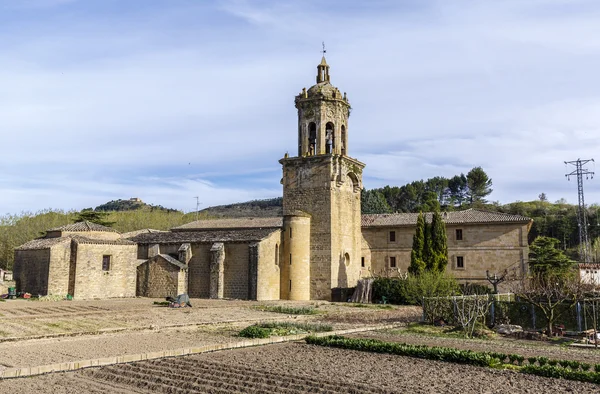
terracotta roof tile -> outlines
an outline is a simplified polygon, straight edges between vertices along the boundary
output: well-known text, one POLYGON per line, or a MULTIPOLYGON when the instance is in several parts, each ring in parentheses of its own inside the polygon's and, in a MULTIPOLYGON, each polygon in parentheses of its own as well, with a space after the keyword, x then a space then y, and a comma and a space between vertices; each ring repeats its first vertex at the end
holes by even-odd
POLYGON ((140 234, 147 233, 168 232, 163 230, 147 229, 143 229, 141 230, 137 230, 124 233, 120 234, 122 239, 127 239, 131 238, 140 234))
POLYGON ((139 234, 129 240, 141 244, 155 244, 178 243, 203 243, 226 242, 249 242, 262 240, 274 232, 279 230, 275 228, 257 228, 253 229, 224 230, 202 231, 183 231, 139 234))
POLYGON ((110 227, 105 226, 87 221, 81 221, 83 222, 78 222, 58 227, 48 230, 49 231, 56 231, 77 232, 99 231, 108 232, 117 232, 116 230, 110 227))
MULTIPOLYGON (((529 223, 531 219, 523 216, 503 213, 485 211, 474 209, 468 209, 463 211, 443 212, 442 217, 446 224, 456 224, 513 223, 529 223)), ((372 214, 362 215, 361 220, 361 227, 368 227, 403 226, 415 226, 419 213, 396 213, 394 214, 372 214)), ((426 219, 429 223, 432 217, 432 213, 425 213, 426 219)))
POLYGON ((189 223, 173 228, 172 231, 206 230, 227 229, 240 229, 263 228, 281 228, 283 225, 283 217, 248 217, 246 218, 232 218, 208 220, 200 220, 189 223))
POLYGON ((71 239, 68 237, 58 237, 54 238, 40 238, 29 241, 22 245, 14 249, 17 250, 37 250, 48 249, 53 246, 62 243, 66 242, 70 242, 71 239))

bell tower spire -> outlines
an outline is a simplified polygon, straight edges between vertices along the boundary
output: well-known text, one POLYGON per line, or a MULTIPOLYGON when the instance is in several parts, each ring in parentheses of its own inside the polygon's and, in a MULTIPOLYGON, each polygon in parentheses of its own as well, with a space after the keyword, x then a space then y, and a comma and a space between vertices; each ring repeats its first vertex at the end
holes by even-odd
POLYGON ((322 52, 322 59, 320 63, 317 67, 317 72, 316 83, 318 84, 324 82, 330 82, 329 67, 329 66, 326 61, 325 56, 326 51, 324 41, 322 44, 323 47, 322 52))

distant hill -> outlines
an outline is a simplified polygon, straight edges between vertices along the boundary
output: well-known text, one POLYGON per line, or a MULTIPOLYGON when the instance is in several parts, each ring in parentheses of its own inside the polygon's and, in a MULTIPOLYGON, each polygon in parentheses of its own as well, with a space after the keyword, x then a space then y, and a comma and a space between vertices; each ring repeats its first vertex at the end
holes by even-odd
POLYGON ((255 217, 266 217, 283 216, 282 206, 283 200, 281 196, 277 198, 260 200, 255 200, 246 202, 210 207, 202 210, 199 212, 210 217, 221 218, 255 217))
POLYGON ((127 200, 121 200, 121 199, 110 201, 104 204, 98 206, 94 208, 94 211, 114 212, 117 211, 125 211, 146 210, 155 211, 155 210, 167 212, 178 212, 178 210, 166 208, 160 205, 155 205, 144 203, 141 199, 137 198, 131 198, 127 200))

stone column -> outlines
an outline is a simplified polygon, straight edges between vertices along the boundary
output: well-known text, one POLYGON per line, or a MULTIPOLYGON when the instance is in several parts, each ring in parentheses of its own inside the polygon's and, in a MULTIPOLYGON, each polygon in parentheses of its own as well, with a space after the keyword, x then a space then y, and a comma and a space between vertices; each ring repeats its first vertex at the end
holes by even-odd
POLYGON ((248 288, 248 299, 253 300, 257 299, 258 270, 258 253, 259 243, 254 243, 249 245, 249 257, 248 288))
POLYGON ((224 269, 225 251, 223 243, 214 243, 211 248, 210 281, 210 285, 209 290, 211 299, 222 299, 224 296, 224 269))

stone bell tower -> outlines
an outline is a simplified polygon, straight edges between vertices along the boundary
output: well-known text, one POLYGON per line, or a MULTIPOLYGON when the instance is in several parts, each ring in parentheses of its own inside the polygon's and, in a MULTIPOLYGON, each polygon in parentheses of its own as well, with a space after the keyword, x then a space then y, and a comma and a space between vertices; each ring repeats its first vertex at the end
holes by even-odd
POLYGON ((348 156, 348 120, 351 108, 346 96, 330 83, 329 67, 324 56, 317 68, 316 84, 308 89, 304 88, 295 99, 295 105, 298 111, 298 154, 294 157, 287 156, 279 161, 283 167, 283 194, 284 236, 281 266, 281 298, 298 300, 319 299, 331 300, 331 289, 338 287, 354 287, 359 279, 361 267, 361 204, 360 197, 364 164, 348 156))

